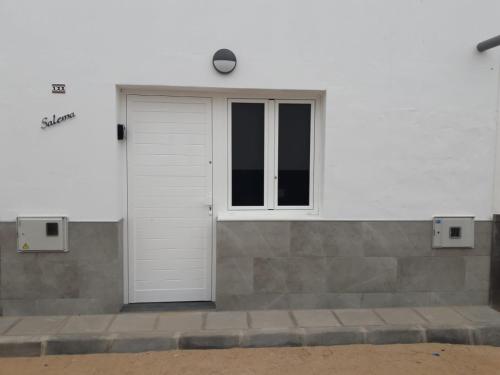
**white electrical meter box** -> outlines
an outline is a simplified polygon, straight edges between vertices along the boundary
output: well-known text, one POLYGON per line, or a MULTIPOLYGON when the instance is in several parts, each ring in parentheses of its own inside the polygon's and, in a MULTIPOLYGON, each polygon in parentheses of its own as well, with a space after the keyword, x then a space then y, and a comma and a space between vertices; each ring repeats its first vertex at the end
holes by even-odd
POLYGON ((17 217, 17 247, 18 251, 27 253, 32 252, 48 252, 55 251, 64 252, 68 251, 68 241, 67 218, 59 216, 60 217, 17 217))
POLYGON ((474 217, 434 217, 433 222, 433 248, 474 248, 474 217))

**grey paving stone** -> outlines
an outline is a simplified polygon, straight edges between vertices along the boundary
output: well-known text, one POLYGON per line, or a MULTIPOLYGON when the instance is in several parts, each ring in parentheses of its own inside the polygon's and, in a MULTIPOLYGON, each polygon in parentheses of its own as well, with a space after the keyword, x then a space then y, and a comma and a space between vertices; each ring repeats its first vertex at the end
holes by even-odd
POLYGON ((20 319, 17 317, 0 317, 0 335, 7 331, 7 330, 11 327, 20 319))
POLYGON ((367 328, 366 339, 366 343, 371 344, 402 344, 421 343, 425 341, 424 330, 418 327, 404 326, 385 326, 381 327, 371 327, 367 328))
POLYGON ((168 313, 160 314, 157 329, 161 331, 178 332, 198 331, 202 329, 203 320, 206 313, 202 312, 172 312, 168 313))
POLYGON ((37 335, 52 334, 56 333, 63 324, 67 318, 64 316, 37 316, 33 317, 24 317, 4 334, 9 335, 37 335))
POLYGON ((239 346, 241 333, 237 330, 217 331, 211 331, 189 332, 181 334, 178 341, 178 349, 219 349, 230 348, 239 346))
POLYGON ((479 345, 483 345, 500 346, 500 325, 491 326, 475 327, 473 330, 473 334, 474 344, 479 345))
POLYGON ((430 324, 445 325, 455 325, 464 324, 468 323, 468 320, 451 308, 449 307, 416 307, 415 310, 425 318, 430 324))
POLYGON ((357 327, 327 327, 322 328, 306 328, 304 336, 304 345, 309 346, 324 346, 339 345, 362 344, 365 342, 365 338, 364 329, 357 327))
POLYGON ((380 325, 384 325, 384 322, 377 316, 373 310, 369 309, 341 309, 339 310, 334 310, 335 315, 339 318, 340 322, 345 326, 363 326, 380 325))
POLYGON ((5 336, 0 338, 0 357, 23 357, 40 356, 42 353, 42 341, 40 337, 32 336, 23 336, 9 337, 5 336))
POLYGON ((79 315, 75 316, 72 316, 68 319, 59 332, 61 334, 76 334, 95 333, 99 333, 104 332, 109 325, 114 316, 115 315, 79 315))
POLYGON ((109 352, 114 353, 135 353, 153 351, 158 351, 173 350, 177 349, 177 337, 173 335, 147 335, 141 336, 125 334, 126 335, 121 334, 113 339, 109 352))
POLYGON ((500 313, 488 306, 458 306, 453 308, 463 316, 473 322, 477 323, 481 323, 500 324, 500 313))
POLYGON ((472 335, 468 327, 462 327, 458 326, 454 327, 426 327, 426 334, 427 342, 434 343, 461 344, 465 345, 473 343, 471 341, 472 335))
POLYGON ((247 313, 239 311, 231 311, 227 312, 208 312, 207 317, 205 329, 211 330, 214 329, 222 330, 223 329, 248 329, 247 318, 247 313))
POLYGON ((107 353, 113 340, 109 337, 103 336, 81 335, 70 335, 66 336, 61 336, 49 337, 46 342, 44 355, 80 354, 84 354, 107 353))
POLYGON ((243 331, 243 334, 241 340, 241 347, 278 347, 303 346, 303 330, 295 328, 290 329, 251 329, 243 331))
POLYGON ((400 325, 425 324, 425 322, 416 312, 409 308, 381 308, 375 310, 378 315, 387 323, 393 325, 400 325))
POLYGON ((295 326, 290 316, 289 312, 285 310, 281 311, 276 310, 272 311, 253 311, 249 312, 250 324, 252 328, 266 328, 273 329, 286 328, 290 328, 295 326))
POLYGON ((336 319, 332 312, 328 310, 296 310, 291 312, 292 313, 299 327, 326 327, 341 326, 340 322, 336 319))
POLYGON ((155 324, 159 314, 142 313, 144 314, 121 314, 117 316, 109 328, 109 332, 123 332, 125 333, 132 332, 151 331, 155 328, 155 324))

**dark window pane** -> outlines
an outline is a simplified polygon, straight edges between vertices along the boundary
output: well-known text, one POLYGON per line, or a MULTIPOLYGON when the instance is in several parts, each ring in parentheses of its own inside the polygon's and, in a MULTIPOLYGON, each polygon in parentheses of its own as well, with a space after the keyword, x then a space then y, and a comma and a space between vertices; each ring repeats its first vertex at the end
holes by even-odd
POLYGON ((232 138, 231 142, 232 146, 232 206, 264 206, 264 131, 265 107, 263 103, 232 103, 232 138))
POLYGON ((279 126, 278 153, 278 205, 283 206, 309 206, 310 172, 310 147, 311 125, 311 104, 279 104, 279 126))

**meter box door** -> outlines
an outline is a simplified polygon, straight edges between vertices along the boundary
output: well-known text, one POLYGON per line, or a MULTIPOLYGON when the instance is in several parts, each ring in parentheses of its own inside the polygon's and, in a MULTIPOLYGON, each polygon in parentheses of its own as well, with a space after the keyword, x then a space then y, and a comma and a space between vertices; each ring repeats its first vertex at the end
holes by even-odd
POLYGON ((68 252, 68 242, 67 217, 17 217, 17 232, 18 240, 17 247, 19 252, 68 252))
POLYGON ((474 217, 434 217, 433 222, 433 248, 474 248, 474 217))

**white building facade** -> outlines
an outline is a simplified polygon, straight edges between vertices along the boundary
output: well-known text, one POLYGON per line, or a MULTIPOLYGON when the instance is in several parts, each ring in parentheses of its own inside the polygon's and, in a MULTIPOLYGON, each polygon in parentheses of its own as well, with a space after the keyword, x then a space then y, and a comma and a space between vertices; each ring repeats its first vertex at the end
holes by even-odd
POLYGON ((0 5, 2 43, 0 105, 4 125, 0 127, 0 286, 3 315, 113 312, 130 303, 213 301, 219 309, 366 307, 488 303, 490 298, 494 219, 500 208, 498 146, 500 50, 478 53, 475 44, 498 33, 499 2, 493 1, 347 1, 176 1, 36 2, 4 0, 0 5), (17 217, 68 217, 68 252, 19 250, 17 217), (433 217, 475 217, 473 247, 434 248, 433 217), (215 52, 226 47, 236 55, 237 67, 229 74, 218 73, 211 62, 215 52), (125 125, 124 139, 117 138, 117 124, 125 125), (64 84, 65 93, 53 93, 53 84, 64 84))

